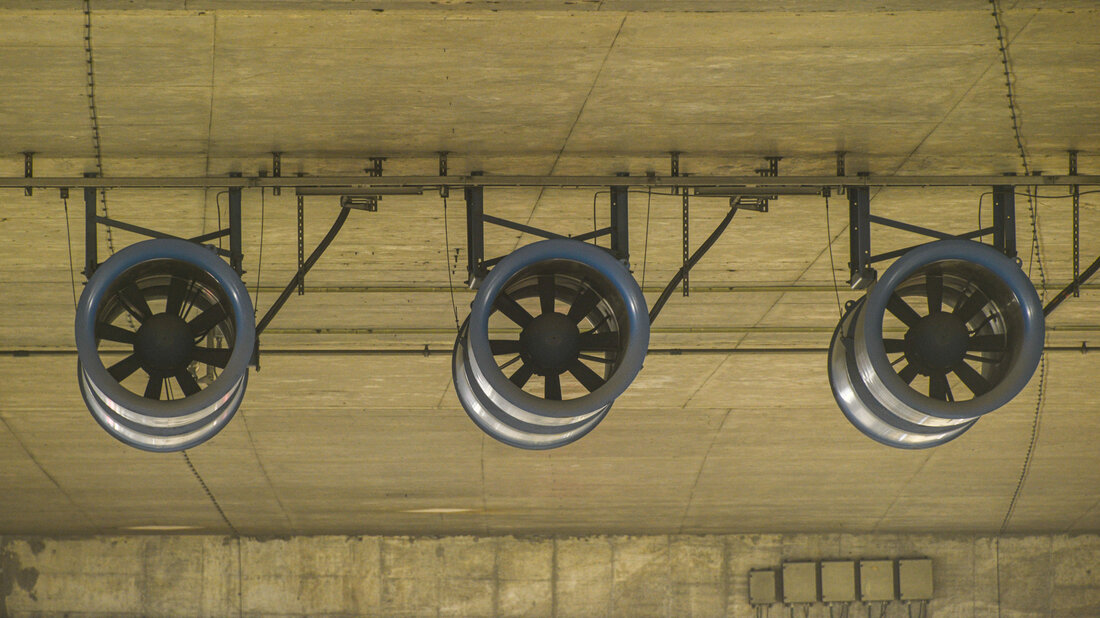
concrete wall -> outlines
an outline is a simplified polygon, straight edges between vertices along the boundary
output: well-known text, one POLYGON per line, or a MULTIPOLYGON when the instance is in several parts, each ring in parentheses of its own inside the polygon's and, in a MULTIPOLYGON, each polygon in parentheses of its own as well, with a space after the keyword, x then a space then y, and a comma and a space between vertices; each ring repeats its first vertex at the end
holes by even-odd
MULTIPOLYGON (((270 540, 205 536, 128 536, 79 539, 0 538, 0 616, 75 613, 79 615, 208 615, 355 614, 410 616, 754 616, 747 602, 747 572, 753 568, 777 567, 782 560, 929 556, 934 560, 935 594, 928 616, 946 617, 1100 616, 1100 536, 964 537, 873 535, 747 535, 555 538, 469 537, 421 538, 391 537, 300 537, 270 540)), ((907 608, 895 602, 886 616, 907 616, 907 608)), ((810 616, 829 616, 824 606, 812 606, 810 616)), ((787 609, 776 606, 770 616, 788 616, 787 609)))

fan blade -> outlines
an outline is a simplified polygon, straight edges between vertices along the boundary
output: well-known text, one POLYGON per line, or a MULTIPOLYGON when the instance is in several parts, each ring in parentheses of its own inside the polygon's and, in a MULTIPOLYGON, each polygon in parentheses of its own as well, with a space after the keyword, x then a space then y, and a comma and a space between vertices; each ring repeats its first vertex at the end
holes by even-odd
POLYGON ((538 275, 538 290, 540 302, 540 306, 542 314, 554 313, 555 307, 555 284, 553 275, 538 275))
POLYGON ((198 338, 205 335, 213 328, 228 317, 222 305, 219 303, 208 308, 188 324, 193 337, 198 338))
POLYGON ((898 372, 898 376, 907 384, 911 384, 918 372, 917 368, 914 365, 908 364, 898 372))
POLYGON ((514 340, 490 339, 490 347, 493 355, 518 354, 521 352, 521 348, 520 341, 514 340))
POLYGON ((594 391, 603 385, 606 381, 597 374, 597 373, 579 360, 575 360, 568 369, 571 374, 590 392, 594 391))
POLYGON ((95 330, 97 338, 122 343, 134 344, 136 333, 111 324, 103 323, 97 323, 95 330))
POLYGON ((545 376, 545 383, 544 398, 550 400, 562 400, 562 396, 560 378, 559 374, 550 373, 545 376))
POLYGON ((144 393, 144 397, 155 400, 159 400, 161 395, 163 380, 160 376, 151 376, 148 382, 144 393))
POLYGON ((527 326, 533 319, 530 313, 525 309, 516 301, 505 293, 501 292, 494 301, 494 307, 515 323, 522 328, 527 326))
POLYGON ((894 315, 908 327, 912 328, 921 317, 897 294, 895 293, 889 297, 886 307, 888 311, 894 315))
POLYGON ((992 387, 989 383, 983 376, 970 366, 964 362, 960 362, 951 369, 973 393, 975 396, 979 396, 989 391, 992 387))
POLYGON ((616 352, 618 349, 619 337, 619 333, 615 331, 606 331, 608 332, 590 333, 582 333, 579 338, 578 347, 579 351, 597 351, 616 352))
POLYGON ((182 315, 181 311, 186 293, 191 286, 191 282, 181 277, 173 276, 170 283, 166 303, 166 313, 177 316, 182 315))
POLYGON ((524 363, 510 376, 509 380, 518 387, 521 388, 527 383, 533 374, 533 370, 528 364, 524 363))
POLYGON ((569 309, 568 316, 573 322, 578 323, 586 317, 595 307, 599 303, 600 299, 599 295, 592 288, 586 288, 581 295, 577 298, 569 309))
POLYGON ((950 393, 949 385, 945 374, 936 373, 930 376, 930 388, 929 397, 944 401, 948 401, 949 391, 950 393))
POLYGON ((903 339, 885 338, 883 340, 886 353, 901 353, 905 351, 905 342, 903 339))
POLYGON ((929 314, 933 314, 941 312, 942 308, 943 288, 943 278, 942 273, 938 272, 928 273, 926 281, 926 290, 929 314))
POLYGON ((970 351, 987 352, 1001 352, 1005 350, 1005 340, 1003 335, 980 335, 971 337, 968 341, 967 348, 970 351))
POLYGON ((135 285, 131 285, 119 290, 118 295, 125 310, 140 322, 143 322, 151 316, 152 312, 144 295, 135 285))
POLYGON ((174 374, 175 379, 183 390, 186 396, 189 396, 199 392, 201 388, 193 376, 185 369, 179 371, 174 374))
POLYGON ((225 348, 211 348, 196 346, 191 350, 191 359, 205 364, 221 368, 225 368, 231 356, 232 350, 225 348))
POLYGON ((128 356, 107 369, 110 374, 116 381, 121 382, 132 374, 141 367, 141 362, 135 353, 128 356))
POLYGON ((961 304, 954 309, 953 315, 964 322, 969 322, 988 302, 984 295, 976 291, 961 304))

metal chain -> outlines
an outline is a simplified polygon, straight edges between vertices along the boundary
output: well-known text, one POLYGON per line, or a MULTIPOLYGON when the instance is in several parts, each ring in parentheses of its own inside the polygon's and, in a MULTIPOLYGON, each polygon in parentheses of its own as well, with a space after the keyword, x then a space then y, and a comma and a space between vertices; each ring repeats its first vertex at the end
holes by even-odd
MULTIPOLYGON (((84 24, 84 44, 86 64, 86 75, 87 97, 92 133, 92 137, 97 174, 101 177, 104 175, 103 166, 99 122, 95 94, 95 79, 94 60, 92 48, 92 28, 90 0, 83 0, 84 24)), ((113 255, 115 251, 113 241, 112 227, 106 225, 106 237, 109 254, 113 255)), ((109 217, 106 191, 104 187, 100 192, 102 211, 105 218, 109 217)))
POLYGON ((240 537, 240 533, 228 518, 224 511, 203 479, 194 466, 186 450, 182 450, 181 453, 188 467, 192 473, 227 526, 232 532, 234 537, 240 537))
MULTIPOLYGON (((1008 47, 1007 31, 1003 23, 1003 12, 997 0, 989 0, 992 6, 999 49, 1005 78, 1006 94, 1011 117, 1014 137, 1025 174, 1031 174, 1028 156, 1021 136, 1019 114, 1008 47)), ((1018 480, 998 534, 1004 534, 1010 522, 1028 475, 1040 428, 1041 413, 1045 399, 1045 392, 1047 361, 1045 354, 1040 357, 1038 372, 1037 398, 1030 439, 1018 480)), ((1037 203, 1036 197, 1031 190, 1027 188, 1028 210, 1032 234, 1032 255, 1034 256, 1040 282, 1040 298, 1045 301, 1046 279, 1038 233, 1037 203)))

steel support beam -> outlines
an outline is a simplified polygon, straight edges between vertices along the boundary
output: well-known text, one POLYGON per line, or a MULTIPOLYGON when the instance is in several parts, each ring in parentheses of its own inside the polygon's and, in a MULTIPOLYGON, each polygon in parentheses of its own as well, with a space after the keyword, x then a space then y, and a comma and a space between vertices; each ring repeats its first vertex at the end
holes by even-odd
POLYGON ((468 277, 466 283, 471 286, 484 275, 484 266, 482 262, 484 257, 484 195, 483 188, 479 186, 468 186, 463 189, 467 210, 467 229, 468 277))
MULTIPOLYGON (((617 185, 610 188, 610 247, 613 255, 629 267, 628 200, 628 187, 617 185)), ((627 174, 621 174, 624 178, 627 174)))
POLYGON ((97 205, 96 199, 97 191, 94 187, 84 187, 85 217, 85 266, 83 274, 86 278, 90 278, 98 266, 98 262, 97 205))
POLYGON ((867 186, 848 186, 846 190, 849 201, 850 269, 850 278, 848 282, 852 289, 865 289, 876 280, 877 274, 871 266, 870 241, 870 212, 869 208, 870 192, 867 186))
POLYGON ((238 274, 243 274, 243 251, 241 221, 241 189, 237 187, 230 187, 228 196, 229 206, 228 221, 230 248, 230 264, 238 274))
POLYGON ((1100 175, 1061 175, 1009 177, 998 175, 846 176, 667 176, 653 175, 626 177, 614 176, 587 176, 517 175, 483 176, 473 174, 458 176, 400 176, 378 177, 362 176, 292 177, 253 176, 247 177, 34 177, 0 177, 0 188, 23 189, 27 187, 40 188, 165 188, 358 187, 420 187, 431 188, 454 187, 606 187, 615 186, 661 188, 731 187, 847 187, 898 187, 963 186, 986 187, 997 185, 1017 187, 1082 186, 1100 186, 1100 175))
POLYGON ((1014 187, 1010 185, 998 185, 993 187, 993 193, 994 247, 1002 252, 1008 257, 1013 258, 1017 257, 1016 239, 1014 187))

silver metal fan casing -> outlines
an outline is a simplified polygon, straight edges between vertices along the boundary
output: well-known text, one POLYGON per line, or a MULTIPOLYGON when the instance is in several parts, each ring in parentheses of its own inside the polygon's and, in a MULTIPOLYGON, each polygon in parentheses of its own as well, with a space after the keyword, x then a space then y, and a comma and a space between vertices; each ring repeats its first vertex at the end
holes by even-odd
POLYGON ((648 345, 649 323, 644 298, 638 285, 624 266, 604 249, 578 241, 554 239, 528 245, 505 257, 485 278, 471 307, 471 312, 456 341, 453 370, 457 395, 469 416, 491 436, 510 445, 530 449, 554 448, 574 441, 593 429, 606 415, 612 403, 630 384, 642 366, 648 345), (539 397, 525 391, 510 380, 496 364, 490 340, 490 317, 500 294, 523 293, 539 276, 554 276, 557 294, 579 296, 586 289, 598 290, 600 300, 592 311, 611 321, 619 335, 616 364, 599 387, 580 397, 558 400, 539 397))
MULTIPOLYGON (((1015 261, 988 246, 963 239, 932 242, 911 250, 893 264, 862 300, 845 315, 834 336, 830 354, 830 379, 837 402, 852 422, 870 436, 893 446, 912 448, 931 447, 958 436, 982 415, 1005 405, 1027 385, 1042 355, 1044 335, 1043 308, 1033 286, 1015 261), (895 369, 895 362, 888 358, 883 319, 902 295, 920 295, 935 277, 939 297, 935 302, 948 305, 956 322, 964 328, 967 336, 1003 341, 997 353, 984 352, 964 356, 978 359, 980 371, 957 366, 956 375, 967 378, 966 385, 974 396, 965 400, 949 395, 941 399, 914 389, 895 369), (970 389, 974 382, 981 388, 970 389)), ((894 340, 895 346, 903 345, 907 361, 915 344, 909 337, 920 328, 911 325, 905 340, 894 340)))
POLYGON ((210 249, 187 241, 175 239, 155 239, 134 244, 118 252, 97 268, 82 293, 76 312, 75 335, 79 361, 79 381, 85 401, 96 420, 116 438, 135 447, 153 451, 174 451, 193 446, 211 437, 225 425, 239 407, 247 381, 247 370, 255 349, 255 321, 251 301, 239 275, 210 249), (105 300, 138 271, 147 278, 182 268, 201 274, 208 293, 215 294, 228 308, 234 347, 223 369, 206 387, 191 395, 167 401, 147 398, 127 389, 109 373, 98 352, 97 320, 102 320, 105 300))

